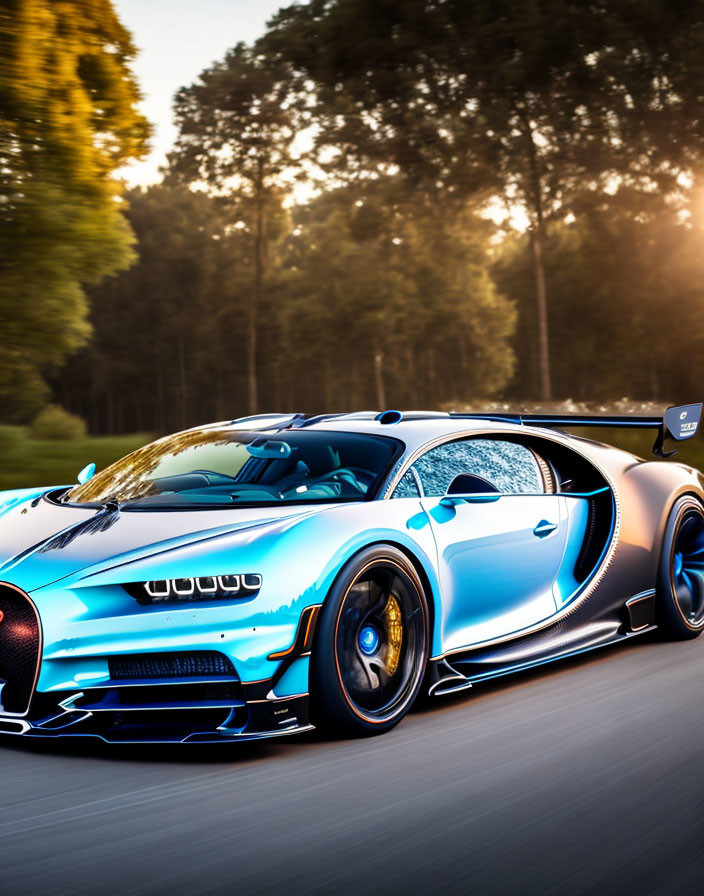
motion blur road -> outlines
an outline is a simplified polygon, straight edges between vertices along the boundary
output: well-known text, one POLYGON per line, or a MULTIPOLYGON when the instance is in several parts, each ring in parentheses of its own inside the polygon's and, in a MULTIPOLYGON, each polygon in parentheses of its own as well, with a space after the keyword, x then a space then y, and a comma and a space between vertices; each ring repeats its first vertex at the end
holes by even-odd
POLYGON ((701 893, 704 876, 704 639, 683 644, 640 642, 481 687, 413 713, 391 734, 360 742, 328 741, 313 736, 252 746, 116 749, 89 742, 78 747, 36 746, 6 736, 0 743, 0 893, 395 893, 399 892, 552 893, 701 893))

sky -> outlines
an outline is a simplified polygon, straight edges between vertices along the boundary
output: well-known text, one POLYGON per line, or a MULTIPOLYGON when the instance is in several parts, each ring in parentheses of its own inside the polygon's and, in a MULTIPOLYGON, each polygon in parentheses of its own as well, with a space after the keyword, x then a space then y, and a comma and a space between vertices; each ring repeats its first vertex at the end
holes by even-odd
POLYGON ((153 125, 152 152, 145 160, 131 164, 120 173, 130 185, 146 185, 160 180, 159 169, 174 141, 176 133, 172 123, 172 98, 178 88, 192 83, 205 67, 224 56, 226 51, 240 41, 251 42, 264 32, 266 21, 282 6, 291 5, 291 0, 176 0, 112 0, 122 22, 131 32, 139 52, 133 67, 144 97, 141 109, 153 125))

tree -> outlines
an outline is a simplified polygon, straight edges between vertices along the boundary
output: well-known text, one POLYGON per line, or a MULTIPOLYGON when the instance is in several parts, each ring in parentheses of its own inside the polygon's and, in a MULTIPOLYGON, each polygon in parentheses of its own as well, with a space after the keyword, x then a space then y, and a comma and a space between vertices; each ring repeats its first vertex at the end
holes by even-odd
POLYGON ((704 160, 704 2, 697 0, 648 0, 635 6, 628 0, 501 0, 470 2, 463 0, 314 0, 282 11, 274 20, 264 46, 280 59, 290 62, 304 80, 314 80, 318 93, 319 141, 337 147, 339 163, 383 169, 396 164, 413 180, 431 183, 440 195, 451 196, 495 185, 508 203, 521 205, 529 218, 536 297, 540 394, 549 399, 551 392, 547 289, 544 258, 546 224, 569 213, 573 196, 586 188, 599 192, 617 183, 676 195, 681 177, 704 160))
MULTIPOLYGON (((625 397, 687 403, 697 398, 704 369, 704 256, 702 252, 704 233, 693 217, 684 221, 678 211, 655 194, 641 195, 623 187, 612 196, 605 195, 599 202, 586 195, 575 221, 553 226, 546 248, 546 261, 550 269, 553 300, 550 307, 550 328, 555 338, 553 373, 556 397, 584 400, 615 400, 625 397)), ((493 273, 500 289, 516 298, 522 338, 516 345, 518 374, 511 390, 513 397, 521 398, 521 383, 531 378, 537 360, 531 315, 530 244, 525 235, 504 245, 493 273)))
POLYGON ((108 0, 6 0, 0 6, 0 329, 3 335, 3 352, 0 361, 0 416, 24 418, 41 403, 46 393, 42 373, 58 364, 88 338, 87 305, 82 287, 131 262, 131 235, 122 214, 119 182, 112 176, 120 166, 144 152, 149 127, 137 109, 139 94, 129 66, 136 50, 108 0))
POLYGON ((57 384, 58 399, 90 421, 92 430, 114 432, 149 429, 165 432, 216 417, 225 418, 246 404, 246 390, 238 386, 245 381, 245 370, 236 352, 246 308, 250 278, 245 237, 237 230, 227 233, 227 220, 217 199, 182 187, 158 185, 145 191, 133 190, 127 194, 129 224, 137 236, 138 260, 131 268, 90 289, 94 335, 90 345, 71 362, 57 384), (229 283, 227 298, 223 295, 223 282, 229 283))
POLYGON ((287 67, 275 64, 244 44, 239 44, 220 62, 203 72, 198 82, 177 92, 175 107, 179 136, 170 161, 174 175, 191 184, 205 184, 231 201, 231 223, 250 237, 252 262, 252 283, 246 323, 247 343, 248 401, 250 413, 256 413, 259 405, 258 356, 259 317, 263 301, 270 238, 280 219, 283 189, 297 164, 293 147, 297 132, 297 121, 290 99, 291 88, 287 67))
MULTIPOLYGON (((491 225, 468 212, 453 217, 418 197, 404 197, 394 179, 329 191, 294 209, 279 222, 280 236, 270 240, 267 285, 261 312, 259 390, 266 405, 277 410, 319 412, 390 405, 419 407, 492 395, 505 386, 513 369, 513 307, 491 284, 487 264, 491 225)), ((238 350, 243 338, 252 282, 251 240, 242 228, 231 227, 231 201, 170 183, 128 193, 129 222, 138 239, 139 262, 90 290, 94 336, 89 347, 75 356, 56 383, 56 401, 89 420, 92 430, 114 432, 150 429, 163 432, 214 419, 231 419, 245 413, 249 396, 246 356, 238 350)))
POLYGON ((344 395, 346 406, 422 406, 426 403, 464 401, 494 394, 508 383, 513 369, 513 355, 510 345, 515 317, 512 305, 494 289, 488 274, 489 225, 465 209, 452 215, 418 195, 405 195, 398 177, 329 191, 294 212, 294 230, 290 240, 288 302, 281 310, 288 316, 287 333, 297 332, 298 351, 283 350, 293 380, 301 381, 306 407, 313 403, 331 410, 344 395), (322 376, 310 378, 311 355, 322 376))

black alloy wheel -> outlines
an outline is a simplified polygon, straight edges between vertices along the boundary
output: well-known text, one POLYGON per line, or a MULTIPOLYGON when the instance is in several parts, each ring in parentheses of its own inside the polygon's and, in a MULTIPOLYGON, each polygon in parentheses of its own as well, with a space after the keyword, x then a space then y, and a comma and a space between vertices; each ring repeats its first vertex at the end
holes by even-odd
POLYGON ((414 568, 404 554, 391 546, 381 545, 363 551, 355 557, 338 578, 323 606, 317 630, 311 670, 311 687, 314 715, 318 724, 358 734, 372 734, 388 730, 400 721, 414 702, 422 683, 428 652, 428 607, 423 587, 414 568))
POLYGON ((674 639, 688 639, 698 636, 704 627, 704 509, 699 501, 691 496, 685 496, 675 503, 667 523, 661 557, 658 586, 658 623, 667 636, 674 639))

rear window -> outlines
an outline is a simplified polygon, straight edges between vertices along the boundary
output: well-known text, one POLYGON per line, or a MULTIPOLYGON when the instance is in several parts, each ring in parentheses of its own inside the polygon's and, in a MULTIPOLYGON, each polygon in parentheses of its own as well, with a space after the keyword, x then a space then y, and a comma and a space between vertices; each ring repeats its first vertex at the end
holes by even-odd
POLYGON ((543 493, 544 489, 543 479, 537 459, 531 450, 524 445, 497 439, 484 439, 478 438, 445 443, 430 450, 418 459, 413 466, 426 496, 444 496, 450 484, 457 475, 467 473, 480 476, 492 483, 500 492, 510 494, 543 493))

